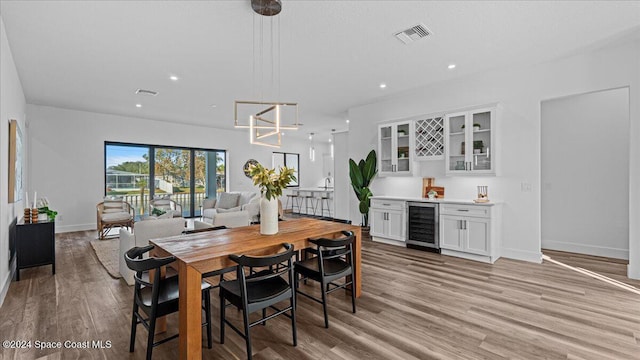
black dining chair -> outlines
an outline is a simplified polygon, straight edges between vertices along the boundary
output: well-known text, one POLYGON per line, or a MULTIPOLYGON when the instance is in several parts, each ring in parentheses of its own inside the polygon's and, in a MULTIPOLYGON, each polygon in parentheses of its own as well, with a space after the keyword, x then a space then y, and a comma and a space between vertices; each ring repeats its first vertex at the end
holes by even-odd
POLYGON ((350 231, 342 231, 343 237, 336 239, 328 239, 324 238, 312 239, 308 240, 317 246, 317 248, 305 249, 305 259, 295 263, 294 267, 296 288, 296 292, 317 302, 322 304, 324 314, 325 328, 329 327, 327 308, 327 295, 332 292, 338 289, 344 289, 350 291, 352 303, 352 312, 356 313, 355 296, 355 285, 356 281, 354 268, 353 249, 354 233, 350 231), (303 280, 310 279, 320 283, 322 298, 318 299, 299 290, 298 275, 301 275, 303 280), (344 283, 338 284, 333 282, 344 277, 345 279, 344 283), (315 254, 316 256, 306 259, 308 253, 315 254), (352 276, 350 282, 345 278, 348 276, 352 276))
MULTIPOLYGON (((126 252, 124 258, 129 269, 135 271, 134 280, 135 280, 133 310, 131 323, 130 352, 134 352, 135 339, 137 325, 141 323, 148 331, 146 359, 150 360, 153 347, 178 337, 179 333, 154 343, 155 329, 157 318, 179 311, 179 289, 178 276, 160 279, 161 268, 176 260, 174 256, 159 258, 151 257, 143 259, 143 254, 153 249, 153 245, 142 247, 134 247, 126 252), (149 270, 156 270, 151 283, 149 270), (142 317, 140 310, 146 314, 147 318, 142 317)), ((205 318, 204 326, 206 326, 208 348, 212 349, 210 299, 209 290, 212 286, 203 280, 202 285, 202 294, 204 302, 205 318)))
POLYGON ((271 256, 260 257, 229 255, 230 259, 237 263, 237 280, 222 281, 220 285, 220 343, 224 344, 226 324, 245 339, 248 359, 252 360, 252 351, 250 333, 250 328, 259 324, 266 325, 266 321, 282 314, 291 319, 293 339, 293 346, 297 346, 294 277, 292 258, 294 254, 293 244, 283 244, 285 251, 271 256), (244 332, 241 331, 225 318, 226 301, 243 311, 244 332), (249 323, 249 314, 262 310, 262 317, 257 321, 249 323), (249 275, 245 275, 245 268, 263 268, 267 268, 249 275), (289 306, 283 309, 277 308, 275 304, 289 299, 289 306), (266 316, 266 308, 275 311, 271 315, 266 316), (273 271, 274 265, 281 264, 273 271))

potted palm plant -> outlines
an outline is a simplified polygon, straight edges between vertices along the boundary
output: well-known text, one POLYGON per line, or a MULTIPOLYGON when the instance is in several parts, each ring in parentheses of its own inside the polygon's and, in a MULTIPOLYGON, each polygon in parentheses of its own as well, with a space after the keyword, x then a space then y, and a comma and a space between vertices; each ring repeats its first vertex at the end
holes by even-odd
POLYGON ((269 169, 264 167, 260 163, 249 165, 248 172, 252 179, 254 184, 259 186, 261 191, 260 208, 260 234, 271 235, 278 233, 278 199, 282 194, 282 190, 292 181, 296 180, 293 168, 281 167, 279 173, 275 173, 275 169, 269 169))
POLYGON ((363 235, 368 237, 369 231, 368 215, 370 206, 370 198, 373 194, 369 188, 370 183, 377 172, 377 159, 375 150, 371 150, 365 159, 361 159, 357 164, 353 159, 349 159, 349 167, 351 184, 359 201, 359 210, 362 215, 362 229, 363 235))

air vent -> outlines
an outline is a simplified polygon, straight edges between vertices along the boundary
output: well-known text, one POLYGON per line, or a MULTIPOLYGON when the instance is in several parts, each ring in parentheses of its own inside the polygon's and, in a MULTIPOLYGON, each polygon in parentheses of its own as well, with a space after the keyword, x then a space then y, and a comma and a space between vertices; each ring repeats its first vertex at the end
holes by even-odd
POLYGON ((410 43, 417 40, 428 36, 433 33, 423 24, 419 24, 400 32, 396 33, 395 36, 401 41, 406 44, 410 43))
POLYGON ((152 96, 157 96, 158 94, 158 92, 150 90, 140 89, 138 89, 134 92, 139 95, 152 96))

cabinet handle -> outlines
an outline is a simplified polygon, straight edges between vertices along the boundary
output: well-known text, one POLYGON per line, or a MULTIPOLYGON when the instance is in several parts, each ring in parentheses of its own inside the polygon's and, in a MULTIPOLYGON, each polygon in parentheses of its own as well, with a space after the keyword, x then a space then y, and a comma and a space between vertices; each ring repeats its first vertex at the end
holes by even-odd
POLYGON ((467 221, 465 220, 463 220, 464 228, 462 229, 466 230, 467 228, 467 221))
POLYGON ((466 209, 459 209, 456 211, 463 212, 467 212, 470 210, 466 209))

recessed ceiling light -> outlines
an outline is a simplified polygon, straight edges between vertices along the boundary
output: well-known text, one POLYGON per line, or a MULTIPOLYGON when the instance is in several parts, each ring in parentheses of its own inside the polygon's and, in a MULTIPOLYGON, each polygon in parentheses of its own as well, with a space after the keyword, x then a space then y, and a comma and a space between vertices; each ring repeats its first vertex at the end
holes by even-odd
POLYGON ((210 106, 211 108, 215 108, 218 106, 215 104, 211 104, 210 106))
POLYGON ((281 136, 284 136, 285 134, 285 132, 281 132, 281 136))
POLYGON ((348 119, 345 120, 347 124, 351 121, 348 119))
POLYGON ((329 139, 328 142, 331 143, 332 141, 332 139, 329 139))
POLYGON ((141 108, 143 106, 141 104, 137 104, 135 105, 137 108, 141 108))
POLYGON ((449 64, 448 67, 448 69, 453 69, 457 66, 454 64, 449 64))
POLYGON ((174 75, 171 75, 170 78, 170 80, 175 81, 179 80, 178 79, 178 77, 174 75))
POLYGON ((382 89, 386 88, 387 85, 384 83, 382 83, 378 86, 382 89))

